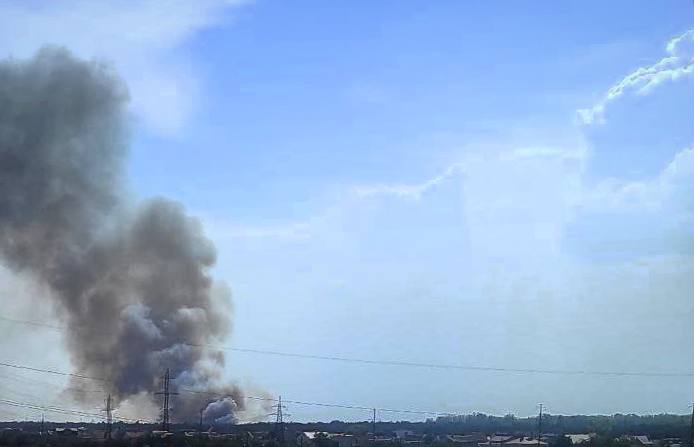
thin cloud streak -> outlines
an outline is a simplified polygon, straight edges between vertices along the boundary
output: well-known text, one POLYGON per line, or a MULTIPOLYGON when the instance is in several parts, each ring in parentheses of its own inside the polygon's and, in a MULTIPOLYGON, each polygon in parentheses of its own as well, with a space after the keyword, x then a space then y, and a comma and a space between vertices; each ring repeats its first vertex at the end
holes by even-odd
POLYGON ((440 174, 421 183, 415 184, 407 184, 403 183, 397 184, 384 184, 357 186, 353 191, 357 197, 362 198, 377 196, 393 196, 415 200, 421 199, 424 194, 438 186, 445 181, 465 171, 465 164, 461 163, 455 163, 447 168, 440 174))
POLYGON ((605 115, 608 105, 626 94, 647 95, 663 83, 670 81, 675 81, 694 74, 694 28, 668 41, 666 45, 667 55, 656 63, 648 66, 640 67, 627 75, 609 89, 605 95, 592 107, 578 110, 577 115, 580 122, 585 125, 605 123, 605 115))

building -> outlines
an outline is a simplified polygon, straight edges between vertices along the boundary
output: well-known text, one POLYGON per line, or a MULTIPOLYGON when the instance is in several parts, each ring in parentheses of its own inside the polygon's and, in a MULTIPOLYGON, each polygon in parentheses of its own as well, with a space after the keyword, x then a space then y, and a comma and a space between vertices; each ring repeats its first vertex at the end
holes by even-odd
POLYGON ((572 445, 577 445, 589 442, 596 436, 596 435, 592 433, 590 434, 570 434, 564 435, 567 437, 571 439, 572 445))
POLYGON ((401 430, 396 430, 395 429, 394 434, 397 439, 404 439, 415 435, 414 431, 410 430, 406 430, 400 429, 401 430))
POLYGON ((357 439, 354 435, 339 433, 333 433, 313 431, 311 432, 302 432, 299 436, 298 442, 300 447, 313 447, 317 444, 316 440, 320 437, 324 437, 338 447, 356 447, 358 444, 357 439))
POLYGON ((53 430, 53 434, 57 436, 70 437, 78 437, 80 433, 80 432, 77 428, 63 427, 56 427, 54 431, 53 430))
POLYGON ((484 442, 479 442, 478 445, 480 447, 500 447, 504 445, 508 442, 514 439, 514 437, 510 435, 503 435, 505 434, 500 435, 494 434, 495 435, 488 436, 484 442))
POLYGON ((635 436, 630 436, 628 437, 631 442, 631 445, 635 447, 652 447, 654 446, 654 442, 647 437, 649 436, 643 435, 639 435, 635 436))
POLYGON ((547 442, 536 439, 538 438, 526 437, 518 437, 520 438, 515 438, 508 441, 504 443, 504 447, 520 447, 541 446, 548 446, 547 442))
POLYGON ((462 435, 446 435, 444 441, 450 444, 460 447, 476 447, 480 445, 480 442, 484 444, 487 438, 484 434, 478 433, 462 435))

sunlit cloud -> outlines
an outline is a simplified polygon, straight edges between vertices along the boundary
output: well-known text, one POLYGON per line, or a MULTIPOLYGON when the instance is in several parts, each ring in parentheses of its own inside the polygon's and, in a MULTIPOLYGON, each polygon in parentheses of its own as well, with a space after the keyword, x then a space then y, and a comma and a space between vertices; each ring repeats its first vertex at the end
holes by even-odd
POLYGON ((162 135, 176 135, 184 129, 201 95, 202 83, 187 57, 176 51, 198 32, 228 20, 232 11, 248 1, 239 0, 140 0, 133 2, 105 1, 94 2, 73 0, 65 2, 48 2, 38 5, 33 2, 0 2, 0 56, 27 57, 44 45, 62 45, 80 57, 91 58, 113 64, 117 72, 124 77, 131 94, 131 105, 135 115, 148 129, 162 135))
POLYGON ((666 56, 654 64, 638 68, 627 75, 609 89, 605 95, 592 107, 578 110, 577 114, 580 122, 584 124, 604 123, 606 110, 609 104, 628 94, 645 95, 649 94, 659 86, 668 81, 676 81, 694 74, 694 28, 670 40, 666 45, 666 56))

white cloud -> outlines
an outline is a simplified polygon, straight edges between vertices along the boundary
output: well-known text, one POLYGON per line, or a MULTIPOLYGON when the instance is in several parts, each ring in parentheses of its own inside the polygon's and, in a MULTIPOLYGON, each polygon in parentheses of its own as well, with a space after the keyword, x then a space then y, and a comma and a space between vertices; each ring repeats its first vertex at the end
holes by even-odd
MULTIPOLYGON (((657 370, 664 345, 671 356, 687 344, 686 320, 680 315, 691 311, 692 256, 672 249, 661 236, 642 243, 643 228, 634 228, 652 206, 681 210, 682 187, 694 184, 694 150, 684 149, 652 179, 638 183, 617 179, 593 184, 585 169, 591 154, 580 143, 572 146, 565 144, 508 145, 502 150, 483 150, 417 183, 361 186, 361 197, 350 190, 334 205, 342 211, 319 210, 306 229, 308 237, 295 243, 268 237, 263 243, 229 245, 229 273, 237 275, 240 321, 251 318, 259 301, 277 315, 277 325, 287 325, 285 344, 305 345, 319 339, 317 351, 328 346, 390 358, 460 358, 469 363, 493 365, 523 364, 531 356, 549 368, 627 370, 638 360, 643 370, 657 370), (614 213, 606 218, 598 212, 596 226, 579 228, 579 244, 589 238, 589 249, 576 253, 566 244, 567 230, 598 208, 614 213), (628 254, 598 259, 591 249, 620 251, 626 243, 628 254), (346 328, 368 342, 341 346, 346 328), (622 340, 634 340, 634 349, 624 353, 622 340), (399 343, 371 344, 372 337, 399 343)), ((546 377, 519 377, 522 386, 506 387, 507 376, 472 376, 475 385, 462 389, 454 387, 458 377, 440 375, 436 386, 427 381, 427 395, 436 395, 437 387, 460 390, 440 397, 443 401, 469 403, 471 409, 487 405, 522 405, 527 396, 519 391, 531 386, 548 390, 564 411, 642 411, 648 408, 671 409, 677 392, 655 382, 632 382, 613 387, 603 379, 578 378, 572 391, 563 394, 561 385, 546 377), (579 395, 601 395, 600 400, 574 400, 577 390, 579 395), (635 398, 641 388, 649 397, 635 398)), ((673 213, 654 213, 655 229, 663 229, 673 213)), ((257 329, 246 326, 244 334, 250 341, 263 337, 265 325, 257 329)), ((339 372, 351 391, 353 375, 339 372)), ((422 380, 419 376, 407 373, 402 380, 422 380)), ((305 369, 324 373, 325 364, 305 369)), ((388 380, 375 371, 378 380, 388 380)))
POLYGON ((440 206, 453 208, 459 205, 445 201, 462 200, 461 211, 465 216, 466 227, 458 229, 460 233, 467 233, 476 253, 485 256, 503 256, 520 259, 529 251, 538 255, 556 253, 561 242, 561 230, 570 218, 581 197, 582 189, 581 179, 588 153, 583 146, 563 148, 546 145, 524 145, 517 148, 479 152, 450 164, 439 173, 419 183, 384 183, 356 186, 348 189, 346 194, 335 198, 331 205, 306 219, 277 226, 265 226, 211 225, 218 228, 213 234, 231 236, 235 239, 299 241, 303 244, 320 241, 323 246, 356 246, 354 239, 377 237, 380 230, 374 218, 387 227, 417 226, 416 221, 429 219, 427 213, 438 214, 433 208, 440 206), (344 240, 342 244, 333 244, 329 240, 344 240))
POLYGON ((27 57, 45 44, 62 45, 81 56, 111 62, 128 83, 131 93, 133 110, 149 129, 165 134, 174 134, 182 130, 188 117, 193 113, 200 84, 196 74, 185 57, 175 51, 198 31, 217 24, 225 19, 232 8, 246 2, 239 0, 144 0, 125 2, 113 0, 95 2, 79 0, 61 2, 47 2, 41 5, 30 2, 0 2, 0 56, 27 57))
POLYGON ((573 218, 576 205, 580 200, 583 186, 582 178, 588 151, 577 148, 522 147, 503 152, 479 164, 469 173, 464 182, 464 199, 467 223, 473 250, 481 256, 500 260, 528 264, 532 261, 554 259, 559 255, 564 227, 573 218))
POLYGON ((421 183, 413 184, 387 184, 365 185, 354 187, 353 191, 356 196, 362 198, 378 196, 395 196, 415 200, 419 200, 424 194, 457 174, 464 172, 464 164, 460 163, 455 163, 447 168, 440 174, 421 183))
MULTIPOLYGON (((499 262, 533 268, 545 264, 548 259, 561 260, 571 248, 566 246, 567 229, 576 230, 587 219, 607 219, 611 224, 600 228, 599 238, 609 242, 610 238, 629 241, 631 228, 635 230, 633 237, 641 237, 643 231, 661 232, 670 230, 669 215, 673 222, 688 222, 694 213, 694 147, 681 150, 654 178, 635 181, 613 178, 592 181, 584 174, 591 154, 582 144, 567 148, 551 145, 522 146, 477 154, 451 164, 439 173, 419 183, 385 183, 353 187, 327 207, 304 219, 278 225, 218 225, 214 234, 220 237, 229 236, 237 242, 256 240, 266 248, 279 243, 299 243, 304 247, 314 244, 342 249, 376 250, 380 238, 393 239, 395 229, 406 240, 435 238, 440 226, 450 231, 457 226, 457 232, 467 239, 468 257, 479 262, 499 262), (456 221, 455 212, 463 216, 456 221)), ((663 244, 649 247, 652 252, 666 253, 672 249, 665 240, 673 235, 653 234, 663 244)), ((581 234, 581 238, 597 240, 595 235, 581 234)), ((631 252, 639 252, 635 244, 631 252)))
POLYGON ((627 75, 616 84, 612 86, 597 104, 590 108, 577 110, 578 118, 583 124, 604 123, 606 109, 609 104, 626 94, 633 93, 639 95, 645 95, 650 93, 657 87, 667 81, 674 81, 694 74, 694 28, 670 40, 665 47, 667 55, 654 64, 648 66, 640 67, 627 75))
POLYGON ((655 178, 636 181, 627 181, 615 178, 604 179, 591 188, 585 188, 580 206, 583 212, 607 212, 612 213, 642 211, 658 211, 667 208, 669 212, 688 212, 688 200, 694 196, 694 147, 684 149, 678 152, 655 178))
MULTIPOLYGON (((477 150, 418 182, 368 185, 352 188, 303 221, 301 241, 275 237, 277 233, 250 232, 247 240, 234 239, 220 251, 220 269, 228 272, 236 287, 238 322, 251 321, 260 309, 271 309, 263 325, 247 325, 237 332, 250 343, 263 339, 268 324, 278 325, 287 345, 313 345, 317 351, 340 345, 342 353, 390 358, 459 358, 468 363, 495 365, 523 364, 530 356, 548 368, 630 370, 637 361, 643 370, 659 370, 664 347, 670 356, 687 346, 687 321, 680 316, 692 312, 691 293, 694 258, 682 249, 672 250, 674 240, 666 234, 671 217, 683 211, 683 200, 694 196, 686 190, 694 185, 694 148, 682 150, 651 179, 633 183, 622 178, 595 182, 586 172, 591 155, 581 140, 572 144, 564 140, 534 145, 519 144, 515 138, 505 144, 478 142, 477 150), (346 328, 359 336, 348 346, 342 345, 346 328), (625 353, 623 341, 632 339, 634 348, 625 353), (399 341, 395 343, 372 343, 373 339, 399 341)), ((523 405, 528 387, 546 390, 564 411, 643 411, 654 408, 672 411, 678 391, 658 382, 628 382, 617 387, 603 378, 578 378, 570 393, 552 378, 535 376, 519 377, 510 388, 507 376, 471 376, 472 387, 456 388, 458 376, 437 376, 436 384, 408 371, 393 389, 406 389, 406 381, 426 383, 427 401, 464 402, 472 409, 490 405, 523 405), (602 397, 575 400, 576 394, 602 397)), ((336 371, 352 393, 361 375, 336 371)), ((302 368, 304 374, 315 372, 321 385, 327 364, 302 368)), ((282 383, 269 376, 263 379, 281 389, 282 383)), ((374 380, 392 380, 376 369, 374 380)), ((681 369, 693 367, 690 360, 681 369)))

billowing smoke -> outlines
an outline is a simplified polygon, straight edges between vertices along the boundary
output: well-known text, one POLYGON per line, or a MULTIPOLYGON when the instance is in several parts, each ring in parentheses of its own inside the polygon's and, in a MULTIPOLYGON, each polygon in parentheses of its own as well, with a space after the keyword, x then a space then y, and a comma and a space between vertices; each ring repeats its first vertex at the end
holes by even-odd
POLYGON ((206 408, 203 414, 204 420, 213 421, 224 423, 230 423, 235 421, 231 417, 236 413, 237 407, 237 401, 232 398, 226 398, 210 403, 206 408))
POLYGON ((124 172, 128 140, 125 107, 128 98, 125 86, 106 65, 79 60, 62 48, 43 48, 33 59, 0 61, 0 251, 6 265, 13 270, 28 273, 49 287, 61 318, 68 328, 66 339, 73 366, 78 373, 102 378, 118 401, 155 391, 165 368, 170 368, 178 386, 206 390, 211 394, 182 395, 173 415, 180 420, 194 420, 200 409, 206 407, 210 417, 231 420, 244 403, 240 389, 222 383, 223 354, 199 348, 221 340, 229 329, 230 297, 227 289, 214 284, 208 272, 215 262, 215 248, 202 233, 200 223, 186 214, 180 205, 162 198, 134 204, 126 198, 124 172), (217 402, 213 394, 222 396, 217 402))

